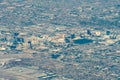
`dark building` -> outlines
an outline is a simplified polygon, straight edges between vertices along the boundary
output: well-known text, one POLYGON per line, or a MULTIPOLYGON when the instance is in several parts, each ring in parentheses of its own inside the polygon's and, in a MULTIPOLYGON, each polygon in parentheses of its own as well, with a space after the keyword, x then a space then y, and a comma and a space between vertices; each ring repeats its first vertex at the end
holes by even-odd
POLYGON ((56 59, 61 55, 59 54, 53 54, 52 53, 51 58, 56 59))
POLYGON ((17 42, 19 43, 23 43, 24 42, 24 38, 17 38, 17 42))
POLYGON ((0 41, 4 42, 8 41, 7 40, 6 36, 5 38, 0 38, 0 41))
POLYGON ((32 49, 32 43, 33 42, 29 41, 28 40, 29 48, 32 49))
POLYGON ((17 46, 15 45, 14 45, 10 46, 11 51, 12 50, 15 50, 17 46))
POLYGON ((70 39, 67 37, 65 37, 65 41, 66 43, 70 43, 70 39))
POLYGON ((75 34, 71 34, 70 38, 71 36, 71 39, 73 39, 75 38, 75 34))
POLYGON ((81 44, 92 43, 94 41, 90 39, 78 39, 73 41, 75 44, 81 44))
POLYGON ((89 35, 93 35, 92 34, 90 30, 87 30, 87 34, 89 35))
POLYGON ((19 35, 18 31, 17 33, 16 31, 14 34, 14 37, 19 35))
POLYGON ((110 35, 112 33, 110 31, 106 31, 106 35, 110 35))

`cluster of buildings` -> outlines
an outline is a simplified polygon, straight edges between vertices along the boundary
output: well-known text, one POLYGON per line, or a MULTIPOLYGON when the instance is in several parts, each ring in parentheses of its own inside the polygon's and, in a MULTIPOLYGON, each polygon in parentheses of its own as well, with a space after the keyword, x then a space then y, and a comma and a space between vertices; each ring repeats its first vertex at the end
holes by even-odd
POLYGON ((120 36, 118 32, 115 32, 111 30, 97 30, 93 29, 81 30, 81 32, 79 28, 79 30, 74 32, 70 31, 73 33, 68 32, 70 33, 63 33, 59 32, 58 28, 57 30, 55 30, 49 34, 50 33, 45 34, 35 33, 24 32, 23 33, 18 31, 19 32, 15 31, 14 32, 6 31, 0 31, 0 50, 21 50, 32 49, 36 50, 43 49, 49 47, 49 45, 52 45, 52 43, 60 45, 67 44, 79 44, 92 43, 96 43, 100 44, 109 45, 117 42, 118 40, 119 42, 120 36), (54 32, 58 31, 58 33, 54 33, 54 32), (53 32, 54 34, 55 35, 51 35, 53 32))

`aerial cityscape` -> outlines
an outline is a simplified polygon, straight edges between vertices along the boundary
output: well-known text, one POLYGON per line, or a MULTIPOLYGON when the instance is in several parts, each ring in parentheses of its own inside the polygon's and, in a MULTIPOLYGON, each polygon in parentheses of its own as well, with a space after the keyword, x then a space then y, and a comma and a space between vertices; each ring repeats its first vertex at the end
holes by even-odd
POLYGON ((120 0, 0 0, 0 80, 120 80, 120 0))

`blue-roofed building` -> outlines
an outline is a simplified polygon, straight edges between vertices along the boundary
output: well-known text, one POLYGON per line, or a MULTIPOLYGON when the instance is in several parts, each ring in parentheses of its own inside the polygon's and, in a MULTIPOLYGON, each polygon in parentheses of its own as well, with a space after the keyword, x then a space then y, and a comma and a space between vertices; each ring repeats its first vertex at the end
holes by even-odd
POLYGON ((17 33, 16 31, 14 34, 14 37, 19 35, 18 31, 17 33))
POLYGON ((17 38, 17 42, 19 43, 23 43, 24 42, 24 38, 17 38))
POLYGON ((106 35, 110 35, 112 33, 110 31, 106 31, 106 35))
POLYGON ((87 30, 87 34, 89 35, 93 35, 92 34, 90 30, 87 30))
POLYGON ((4 38, 0 38, 0 41, 5 42, 7 41, 7 38, 5 36, 4 38))

